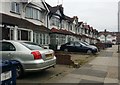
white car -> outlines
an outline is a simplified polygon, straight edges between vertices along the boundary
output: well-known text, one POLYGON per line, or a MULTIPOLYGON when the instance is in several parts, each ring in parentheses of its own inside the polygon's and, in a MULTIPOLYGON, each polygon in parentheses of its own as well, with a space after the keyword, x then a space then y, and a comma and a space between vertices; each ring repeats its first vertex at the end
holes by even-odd
POLYGON ((2 58, 8 60, 16 60, 20 62, 20 64, 21 65, 17 66, 17 77, 23 77, 21 76, 25 73, 23 72, 34 71, 45 69, 50 67, 54 67, 56 63, 56 58, 54 54, 54 51, 49 49, 45 49, 36 44, 32 42, 24 41, 19 41, 5 40, 1 40, 0 43, 0 48, 3 48, 1 49, 0 50, 0 55, 2 55, 2 58))

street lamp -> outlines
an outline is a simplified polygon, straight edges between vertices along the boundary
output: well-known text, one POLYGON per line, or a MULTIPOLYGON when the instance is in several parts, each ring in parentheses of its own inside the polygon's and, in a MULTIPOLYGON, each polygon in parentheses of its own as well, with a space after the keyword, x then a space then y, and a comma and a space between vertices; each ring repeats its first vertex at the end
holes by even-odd
POLYGON ((105 36, 105 46, 106 44, 106 40, 107 42, 106 35, 107 37, 106 31, 107 33, 106 29, 104 30, 105 36))
MULTIPOLYGON (((118 34, 119 36, 120 28, 120 0, 118 3, 118 34)), ((118 53, 120 53, 120 43, 118 39, 117 43, 118 41, 118 53)), ((117 37, 118 37, 118 36, 117 35, 117 37)))

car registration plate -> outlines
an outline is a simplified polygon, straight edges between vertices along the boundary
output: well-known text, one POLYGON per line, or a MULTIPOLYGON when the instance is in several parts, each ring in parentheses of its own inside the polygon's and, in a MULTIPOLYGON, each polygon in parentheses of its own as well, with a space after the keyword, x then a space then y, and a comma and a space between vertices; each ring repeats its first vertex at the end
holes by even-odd
POLYGON ((3 81, 11 78, 12 76, 12 72, 10 71, 8 71, 1 74, 1 81, 3 81))
POLYGON ((52 54, 46 54, 46 57, 47 59, 52 58, 52 54))

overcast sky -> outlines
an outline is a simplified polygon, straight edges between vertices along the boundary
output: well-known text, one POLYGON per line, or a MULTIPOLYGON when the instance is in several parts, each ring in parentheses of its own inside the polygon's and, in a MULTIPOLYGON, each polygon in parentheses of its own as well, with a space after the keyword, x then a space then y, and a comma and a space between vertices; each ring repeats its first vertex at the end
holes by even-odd
POLYGON ((118 31, 117 21, 118 19, 117 20, 118 6, 118 1, 120 1, 120 0, 45 0, 46 2, 52 6, 55 6, 59 4, 63 4, 64 10, 64 14, 70 16, 70 17, 77 16, 78 16, 80 22, 81 21, 86 22, 88 24, 92 26, 99 31, 104 31, 104 29, 107 29, 109 31, 118 31))

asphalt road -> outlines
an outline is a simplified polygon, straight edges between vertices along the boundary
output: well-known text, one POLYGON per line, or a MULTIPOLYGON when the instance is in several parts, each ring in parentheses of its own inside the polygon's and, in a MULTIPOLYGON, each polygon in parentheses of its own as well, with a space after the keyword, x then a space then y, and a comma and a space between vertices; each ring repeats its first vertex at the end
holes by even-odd
POLYGON ((32 83, 55 83, 57 79, 58 80, 60 78, 64 77, 66 75, 75 69, 75 68, 70 67, 66 65, 56 65, 56 67, 55 68, 51 68, 41 71, 36 72, 32 72, 26 73, 24 77, 21 79, 17 79, 17 85, 20 85, 18 84, 22 85, 27 83, 31 84, 32 83))

